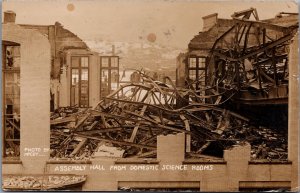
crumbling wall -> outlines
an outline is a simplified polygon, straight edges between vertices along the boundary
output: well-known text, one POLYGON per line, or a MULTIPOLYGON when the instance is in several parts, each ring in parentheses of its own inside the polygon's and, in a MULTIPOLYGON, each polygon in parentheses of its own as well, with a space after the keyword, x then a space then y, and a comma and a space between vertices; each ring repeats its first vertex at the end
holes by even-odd
POLYGON ((3 40, 20 43, 21 60, 20 69, 20 90, 20 117, 21 121, 20 128, 20 137, 21 141, 20 146, 20 159, 22 162, 22 173, 28 173, 35 174, 33 173, 43 172, 46 161, 49 157, 50 138, 50 123, 49 116, 50 118, 49 105, 50 97, 49 93, 50 89, 50 46, 48 40, 42 35, 34 30, 24 29, 16 24, 2 24, 2 36, 3 40), (37 153, 37 155, 33 155, 32 153, 37 153))
POLYGON ((69 84, 69 80, 65 80, 67 72, 63 72, 68 69, 67 68, 68 63, 67 62, 66 54, 67 50, 72 49, 82 49, 87 51, 89 49, 85 42, 77 36, 77 35, 66 29, 58 22, 53 25, 19 25, 26 29, 31 29, 36 30, 48 38, 51 48, 51 68, 50 72, 51 76, 51 102, 52 104, 51 109, 55 109, 61 106, 65 106, 69 105, 68 92, 69 84))
POLYGON ((88 49, 88 47, 84 41, 77 36, 77 35, 66 29, 58 22, 56 22, 55 25, 45 25, 47 26, 39 25, 19 25, 26 29, 32 29, 37 30, 48 38, 51 46, 51 56, 54 57, 59 57, 59 53, 65 50, 65 49, 76 48, 88 49))

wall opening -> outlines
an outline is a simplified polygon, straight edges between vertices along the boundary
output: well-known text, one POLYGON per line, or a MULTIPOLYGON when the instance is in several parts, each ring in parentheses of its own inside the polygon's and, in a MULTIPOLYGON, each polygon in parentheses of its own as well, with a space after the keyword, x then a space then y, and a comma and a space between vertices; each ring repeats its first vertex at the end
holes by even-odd
POLYGON ((2 41, 2 75, 3 79, 2 83, 3 99, 2 103, 3 109, 2 108, 3 115, 2 119, 3 127, 3 136, 4 140, 3 149, 3 157, 19 158, 20 154, 20 58, 20 44, 13 42, 6 41, 2 41))
POLYGON ((117 56, 101 56, 100 59, 100 100, 103 96, 104 97, 116 90, 119 86, 119 57, 117 56))
POLYGON ((70 104, 71 106, 88 107, 89 105, 89 58, 85 56, 77 56, 75 57, 71 57, 71 77, 70 104))

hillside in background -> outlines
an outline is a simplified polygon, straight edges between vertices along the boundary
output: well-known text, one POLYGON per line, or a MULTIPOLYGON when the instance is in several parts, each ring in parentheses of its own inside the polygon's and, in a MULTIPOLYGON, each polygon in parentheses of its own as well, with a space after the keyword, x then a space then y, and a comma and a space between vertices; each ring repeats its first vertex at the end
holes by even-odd
POLYGON ((120 56, 120 69, 143 69, 151 73, 156 72, 162 76, 170 76, 175 81, 176 63, 176 58, 178 54, 185 51, 184 49, 180 49, 172 47, 167 47, 152 43, 138 42, 131 42, 133 43, 125 42, 112 42, 106 41, 97 40, 93 41, 85 41, 92 50, 100 53, 100 55, 112 55, 113 44, 115 48, 115 54, 120 56))

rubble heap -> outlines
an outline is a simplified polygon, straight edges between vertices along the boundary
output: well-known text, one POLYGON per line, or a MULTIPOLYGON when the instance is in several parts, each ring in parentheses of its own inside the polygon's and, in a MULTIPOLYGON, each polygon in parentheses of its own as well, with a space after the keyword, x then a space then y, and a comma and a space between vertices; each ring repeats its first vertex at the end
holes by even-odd
MULTIPOLYGON (((235 90, 236 92, 233 98, 239 101, 250 104, 287 104, 288 92, 288 78, 289 72, 288 65, 289 61, 290 45, 297 35, 299 23, 297 17, 291 18, 287 21, 278 22, 274 19, 264 20, 260 20, 255 7, 250 9, 234 13, 232 16, 233 25, 216 39, 209 53, 207 65, 209 70, 207 78, 208 85, 216 86, 218 88, 212 91, 217 93, 222 91, 235 90), (253 16, 254 20, 250 18, 253 16)), ((283 17, 280 13, 278 19, 283 17)), ((290 16, 294 14, 286 14, 290 16)))
POLYGON ((68 187, 72 187, 84 183, 86 179, 86 176, 80 175, 53 175, 41 176, 43 175, 29 176, 10 175, 8 176, 3 176, 3 179, 2 186, 4 190, 25 190, 23 189, 30 190, 51 190, 60 189, 68 187))
POLYGON ((142 78, 142 83, 133 83, 124 85, 111 94, 101 100, 97 106, 93 109, 84 109, 73 107, 62 108, 53 113, 51 117, 51 156, 57 158, 64 158, 83 159, 95 156, 126 157, 147 158, 156 157, 156 140, 157 136, 177 133, 186 133, 186 151, 188 157, 200 157, 215 156, 222 157, 223 150, 235 144, 243 143, 247 141, 253 145, 253 158, 263 158, 282 159, 286 158, 286 148, 281 145, 286 142, 284 137, 278 133, 266 129, 256 128, 252 126, 248 119, 228 110, 218 107, 219 104, 213 104, 205 103, 205 99, 209 96, 201 96, 194 91, 189 89, 177 89, 169 79, 170 84, 162 83, 154 80, 143 73, 139 72, 142 78), (182 100, 188 102, 189 105, 181 107, 176 106, 176 100, 182 100), (270 152, 265 153, 266 146, 273 150, 270 152))

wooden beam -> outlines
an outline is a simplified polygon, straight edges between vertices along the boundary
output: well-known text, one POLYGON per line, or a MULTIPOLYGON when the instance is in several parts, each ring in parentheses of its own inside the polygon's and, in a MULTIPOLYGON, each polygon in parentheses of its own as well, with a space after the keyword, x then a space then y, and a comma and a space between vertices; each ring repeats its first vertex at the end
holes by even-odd
POLYGON ((154 156, 157 154, 157 151, 155 150, 147 152, 134 156, 132 157, 135 158, 145 158, 149 157, 154 156))
POLYGON ((86 135, 78 134, 74 133, 76 134, 73 135, 85 138, 92 139, 100 141, 109 142, 115 144, 127 146, 132 146, 142 148, 151 149, 155 150, 156 148, 157 147, 145 145, 133 143, 125 141, 121 141, 109 139, 107 139, 99 137, 95 137, 86 135))
POLYGON ((70 157, 72 157, 77 154, 80 149, 81 149, 84 144, 85 146, 86 141, 87 143, 87 138, 82 138, 82 140, 76 147, 70 155, 70 157))
POLYGON ((93 124, 88 127, 87 130, 90 130, 95 129, 93 128, 97 125, 98 121, 94 121, 93 124))
POLYGON ((61 123, 75 122, 76 120, 77 119, 73 116, 69 116, 71 117, 67 117, 60 119, 55 119, 50 121, 50 124, 52 125, 63 124, 61 123))
POLYGON ((201 154, 211 143, 213 141, 208 141, 195 153, 197 153, 201 154))
POLYGON ((85 122, 90 116, 92 114, 88 113, 75 125, 74 130, 77 130, 81 128, 85 122))
MULTIPOLYGON (((129 140, 129 142, 134 142, 135 138, 137 134, 137 133, 140 123, 138 123, 134 128, 131 136, 129 140)), ((144 105, 142 108, 142 109, 139 114, 141 116, 143 116, 147 108, 147 105, 144 105)), ((149 97, 151 96, 149 92, 147 98, 145 102, 147 103, 149 102, 151 98, 149 97)), ((139 120, 141 120, 140 116, 138 119, 139 120)))
POLYGON ((20 131, 20 128, 10 120, 8 119, 4 120, 13 126, 13 127, 19 131, 20 131))
POLYGON ((92 135, 100 133, 103 133, 115 131, 120 131, 123 129, 119 127, 118 128, 114 128, 100 129, 92 130, 88 131, 84 131, 76 132, 78 134, 88 135, 92 135))
MULTIPOLYGON (((143 119, 144 119, 151 123, 155 124, 156 127, 158 127, 169 130, 180 132, 190 133, 192 132, 183 129, 179 129, 174 127, 171 127, 159 124, 159 123, 149 118, 142 116, 139 115, 139 114, 124 110, 126 111, 124 112, 128 112, 126 113, 131 114, 142 118, 143 119)), ((147 124, 146 122, 145 124, 147 124)))

